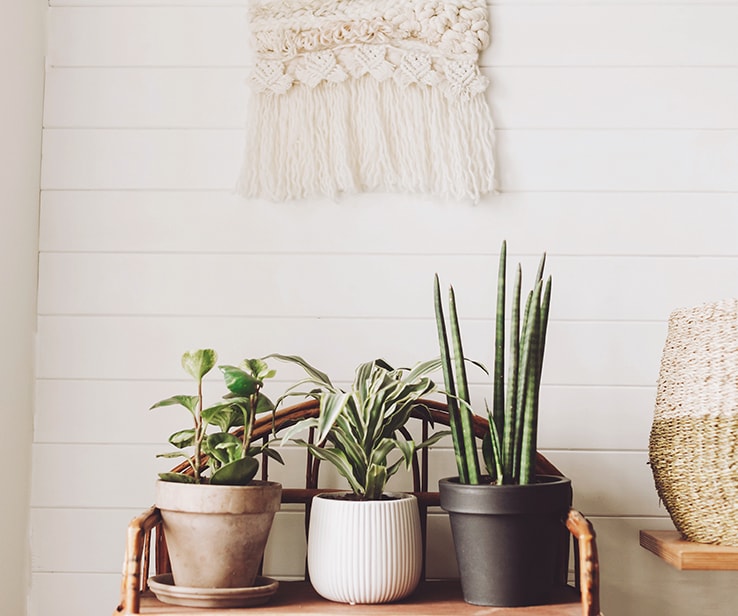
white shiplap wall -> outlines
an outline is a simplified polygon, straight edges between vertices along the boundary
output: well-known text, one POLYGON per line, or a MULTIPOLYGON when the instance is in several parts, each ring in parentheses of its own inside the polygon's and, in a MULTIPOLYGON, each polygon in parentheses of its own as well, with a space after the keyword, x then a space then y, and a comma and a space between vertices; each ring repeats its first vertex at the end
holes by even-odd
MULTIPOLYGON (((33 562, 32 614, 99 615, 115 607, 126 521, 152 502, 157 453, 169 432, 179 425, 175 413, 148 413, 150 403, 187 387, 177 366, 180 353, 191 346, 215 346, 227 362, 271 352, 300 353, 339 379, 348 380, 356 363, 380 354, 399 365, 436 355, 431 296, 433 272, 457 286, 469 355, 490 362, 494 267, 502 238, 530 274, 540 252, 547 250, 555 288, 544 382, 541 448, 575 483, 576 505, 593 519, 600 538, 604 608, 609 616, 729 615, 738 609, 733 573, 677 573, 638 547, 637 529, 670 527, 653 488, 646 450, 666 318, 671 309, 738 294, 738 72, 738 2, 504 0, 492 3, 493 45, 483 57, 497 128, 501 193, 475 206, 412 196, 364 195, 344 200, 278 204, 241 200, 231 195, 240 161, 249 61, 244 0, 51 0, 43 151, 37 399, 32 496, 33 562)), ((285 513, 276 526, 269 565, 273 574, 294 575, 303 558, 296 513, 285 513)), ((441 517, 431 556, 449 553, 448 531, 441 517)), ((447 449, 436 460, 437 474, 452 474, 447 449)), ((436 574, 454 574, 439 556, 430 565, 436 574)), ((275 392, 296 374, 283 368, 275 392)))

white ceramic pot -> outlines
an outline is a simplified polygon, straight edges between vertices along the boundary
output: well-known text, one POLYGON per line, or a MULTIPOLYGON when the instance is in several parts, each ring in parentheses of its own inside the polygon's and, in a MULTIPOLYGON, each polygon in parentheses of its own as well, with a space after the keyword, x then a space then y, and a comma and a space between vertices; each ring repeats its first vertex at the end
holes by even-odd
POLYGON ((308 568, 312 585, 319 594, 329 600, 352 604, 389 602, 401 599, 412 593, 419 583, 422 565, 422 550, 419 513, 415 495, 392 493, 392 499, 377 501, 361 501, 343 500, 331 494, 320 494, 313 499, 310 520, 308 546, 308 568))
POLYGON ((235 486, 179 483, 158 481, 156 503, 162 514, 164 532, 171 561, 174 583, 179 586, 198 588, 246 588, 253 585, 276 511, 280 509, 281 485, 275 482, 253 481, 248 486, 235 486))

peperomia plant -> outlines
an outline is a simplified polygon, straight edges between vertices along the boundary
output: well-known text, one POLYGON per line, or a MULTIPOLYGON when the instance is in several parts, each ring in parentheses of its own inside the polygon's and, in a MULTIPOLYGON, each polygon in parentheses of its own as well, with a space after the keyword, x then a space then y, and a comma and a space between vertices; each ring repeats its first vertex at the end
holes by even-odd
POLYGON ((357 500, 381 500, 387 481, 404 465, 409 466, 416 450, 429 446, 449 432, 438 432, 425 441, 417 444, 402 431, 414 407, 424 409, 419 401, 437 388, 427 375, 440 367, 439 359, 419 364, 412 369, 394 369, 381 359, 362 364, 357 368, 351 388, 347 391, 334 386, 328 376, 297 356, 271 355, 270 357, 300 365, 309 377, 291 387, 280 401, 288 396, 312 397, 320 402, 319 417, 304 420, 287 429, 281 442, 291 440, 308 448, 315 457, 331 463, 348 482, 357 500), (291 437, 309 428, 317 429, 315 444, 291 437), (401 453, 398 459, 390 461, 389 457, 396 449, 401 453), (311 387, 303 392, 305 384, 311 387))
POLYGON ((197 383, 197 395, 176 395, 153 404, 152 409, 175 405, 185 407, 193 419, 193 427, 178 431, 169 437, 169 441, 178 451, 161 454, 157 457, 172 458, 185 458, 192 473, 163 472, 158 476, 164 481, 234 485, 246 485, 254 478, 259 466, 256 456, 263 452, 282 463, 280 455, 266 444, 257 447, 250 444, 254 420, 258 414, 273 411, 274 405, 261 391, 265 379, 273 377, 276 373, 261 359, 246 359, 238 366, 224 365, 218 366, 222 373, 228 392, 219 403, 204 408, 203 391, 203 377, 210 372, 217 362, 217 353, 210 348, 184 352, 181 362, 184 369, 197 383), (243 427, 239 437, 230 430, 236 427, 243 427), (216 427, 216 431, 208 431, 210 427, 216 427), (203 464, 202 453, 207 456, 203 464))
MULTIPOLYGON (((489 431, 483 442, 482 452, 487 472, 496 484, 527 484, 535 481, 539 395, 551 292, 551 277, 543 284, 544 254, 541 259, 533 289, 529 292, 524 310, 520 310, 522 270, 518 265, 513 293, 510 323, 509 362, 506 385, 505 376, 506 242, 503 242, 499 259, 495 329, 493 391, 493 410, 487 409, 489 431)), ((469 485, 482 482, 474 437, 471 426, 472 410, 453 286, 449 290, 449 319, 451 346, 447 334, 438 275, 434 287, 435 311, 452 435, 460 481, 469 485)))

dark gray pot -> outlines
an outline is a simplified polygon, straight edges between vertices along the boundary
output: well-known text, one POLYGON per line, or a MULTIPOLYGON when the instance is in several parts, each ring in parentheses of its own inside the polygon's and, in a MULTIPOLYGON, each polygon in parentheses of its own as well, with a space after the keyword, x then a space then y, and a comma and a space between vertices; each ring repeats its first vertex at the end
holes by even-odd
POLYGON ((543 604, 547 602, 555 586, 564 583, 566 572, 562 566, 568 550, 568 534, 563 522, 571 505, 572 495, 570 479, 552 476, 539 476, 536 484, 522 485, 468 485, 459 483, 458 477, 439 480, 440 506, 449 513, 464 599, 467 603, 489 606, 517 606, 543 604))

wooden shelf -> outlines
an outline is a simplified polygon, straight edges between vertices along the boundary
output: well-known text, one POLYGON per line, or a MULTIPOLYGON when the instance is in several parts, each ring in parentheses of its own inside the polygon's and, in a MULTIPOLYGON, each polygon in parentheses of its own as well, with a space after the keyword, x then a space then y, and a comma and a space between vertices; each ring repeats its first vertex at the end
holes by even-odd
POLYGON ((731 547, 691 542, 682 538, 678 531, 669 531, 642 530, 640 534, 640 545, 679 570, 723 570, 738 571, 738 547, 731 547))
POLYGON ((348 606, 340 603, 333 603, 319 597, 307 582, 282 582, 275 596, 265 605, 240 609, 202 609, 178 607, 161 603, 148 591, 141 596, 141 614, 167 614, 171 616, 235 616, 240 614, 254 616, 346 615, 357 616, 398 616, 404 614, 421 616, 582 616, 582 608, 578 592, 570 587, 563 588, 556 604, 516 608, 478 607, 464 603, 458 582, 440 581, 423 582, 411 597, 403 601, 389 604, 348 606))

